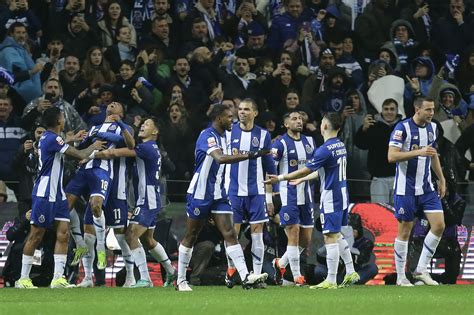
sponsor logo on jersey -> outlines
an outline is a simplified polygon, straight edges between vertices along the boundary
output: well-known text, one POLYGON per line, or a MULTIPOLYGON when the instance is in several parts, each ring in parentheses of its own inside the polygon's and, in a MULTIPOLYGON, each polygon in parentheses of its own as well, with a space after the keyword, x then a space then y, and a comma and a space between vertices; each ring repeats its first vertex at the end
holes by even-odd
POLYGON ((56 140, 58 144, 62 146, 63 144, 64 146, 64 141, 59 135, 57 138, 56 136, 56 140))
POLYGON ((209 137, 207 140, 208 146, 209 148, 213 147, 217 145, 216 139, 213 137, 209 137))
POLYGON ((396 140, 401 141, 403 136, 403 131, 401 130, 397 130, 394 132, 393 139, 396 140))

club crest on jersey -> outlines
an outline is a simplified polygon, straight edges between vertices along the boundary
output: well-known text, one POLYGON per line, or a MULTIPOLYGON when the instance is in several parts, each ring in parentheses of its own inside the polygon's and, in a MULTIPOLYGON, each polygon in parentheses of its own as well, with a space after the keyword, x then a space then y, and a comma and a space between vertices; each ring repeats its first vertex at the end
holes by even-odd
POLYGON ((117 129, 117 125, 112 124, 109 128, 111 130, 116 130, 117 129))
POLYGON ((312 153, 312 151, 313 151, 311 146, 308 144, 306 146, 305 144, 305 149, 308 154, 312 153))
POLYGON ((214 137, 209 137, 207 140, 208 146, 209 148, 213 147, 217 145, 217 143, 214 137))
POLYGON ((200 209, 196 208, 195 208, 193 212, 195 216, 199 216, 200 214, 200 209))
POLYGON ((55 138, 57 139, 56 140, 59 145, 64 145, 64 140, 59 136, 55 138))
POLYGON ((44 223, 45 222, 45 218, 44 215, 40 215, 38 219, 39 223, 44 223))
POLYGON ((430 142, 433 142, 434 140, 434 134, 431 132, 428 133, 428 138, 430 142))
POLYGON ((290 160, 290 164, 289 162, 290 166, 294 166, 292 167, 297 166, 298 162, 295 160, 294 159, 290 160))
POLYGON ((285 213, 284 215, 284 219, 285 221, 289 221, 290 219, 290 217, 288 213, 285 213))
POLYGON ((404 208, 400 208, 398 211, 398 214, 403 215, 405 214, 404 208))
POLYGON ((259 141, 257 137, 253 137, 252 140, 252 145, 255 146, 259 146, 259 141))

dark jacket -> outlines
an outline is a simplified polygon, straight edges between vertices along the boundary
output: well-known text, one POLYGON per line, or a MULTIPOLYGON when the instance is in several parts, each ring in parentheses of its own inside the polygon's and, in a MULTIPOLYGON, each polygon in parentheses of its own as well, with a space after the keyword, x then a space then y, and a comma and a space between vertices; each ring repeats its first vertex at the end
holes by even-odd
POLYGON ((63 92, 63 97, 68 103, 73 104, 75 100, 82 91, 89 87, 88 83, 85 79, 81 71, 77 74, 76 78, 72 81, 66 80, 67 75, 65 70, 59 71, 59 79, 63 92))
POLYGON ((393 123, 391 124, 386 123, 380 115, 375 116, 376 123, 366 131, 363 131, 363 126, 360 127, 355 135, 354 142, 357 147, 361 149, 368 150, 367 167, 370 174, 374 177, 384 177, 395 176, 395 172, 396 164, 392 164, 388 162, 388 145, 391 133, 398 121, 400 121, 401 117, 393 123))
MULTIPOLYGON (((104 53, 104 57, 106 58, 110 65, 112 70, 114 73, 118 73, 122 61, 119 50, 118 45, 119 44, 115 44, 111 46, 107 48, 107 49, 104 53)), ((134 55, 135 59, 138 54, 138 49, 132 46, 131 46, 131 53, 134 55)))
POLYGON ((276 55, 282 48, 285 42, 289 39, 296 39, 298 35, 298 30, 301 24, 306 21, 310 21, 311 17, 306 11, 301 14, 299 18, 295 18, 287 12, 281 15, 276 17, 272 22, 270 33, 268 40, 268 47, 273 50, 276 55))
POLYGON ((452 54, 460 53, 467 47, 474 42, 474 36, 473 32, 474 26, 474 17, 472 14, 468 14, 467 8, 464 14, 464 24, 459 25, 449 12, 447 16, 439 19, 435 25, 433 31, 433 41, 442 53, 447 54, 447 53, 452 54))
POLYGON ((18 149, 23 142, 26 136, 26 132, 21 126, 21 119, 17 116, 11 115, 7 122, 0 121, 0 134, 2 134, 2 138, 0 140, 0 180, 9 181, 14 181, 18 180, 18 174, 13 170, 12 165, 13 161, 18 149))

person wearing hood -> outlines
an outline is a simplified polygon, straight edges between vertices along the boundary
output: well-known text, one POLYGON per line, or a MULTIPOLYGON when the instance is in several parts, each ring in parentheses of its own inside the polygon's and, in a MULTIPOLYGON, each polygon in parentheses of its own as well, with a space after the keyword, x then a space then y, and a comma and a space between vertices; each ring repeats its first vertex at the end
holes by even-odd
POLYGON ((345 95, 349 88, 349 84, 348 79, 346 73, 344 69, 339 67, 335 67, 330 71, 328 75, 327 86, 326 90, 316 95, 313 102, 310 106, 312 112, 317 116, 317 121, 319 121, 325 113, 332 112, 342 112, 344 108, 343 104, 344 104, 345 95))
POLYGON ((416 51, 418 44, 415 38, 415 34, 411 24, 407 20, 398 19, 393 22, 390 31, 391 41, 393 44, 397 54, 401 67, 401 71, 404 75, 408 74, 409 66, 410 63, 416 55, 416 51))
POLYGON ((340 12, 335 5, 330 5, 324 10, 320 10, 311 21, 311 30, 316 37, 316 41, 322 41, 327 43, 337 37, 340 37, 347 28, 344 28, 341 19, 342 17, 340 12))
POLYGON ((328 48, 320 51, 319 58, 319 65, 314 71, 314 73, 307 78, 304 83, 302 93, 302 103, 306 105, 312 104, 317 93, 323 92, 326 87, 326 82, 328 79, 328 75, 331 69, 335 68, 335 59, 333 51, 328 48))
POLYGON ((400 74, 401 72, 401 67, 399 58, 394 45, 392 42, 387 42, 383 44, 378 53, 378 59, 381 60, 385 61, 393 70, 395 74, 400 74))
POLYGON ((25 25, 19 22, 14 22, 9 28, 8 36, 3 41, 0 45, 0 65, 15 76, 15 80, 13 87, 23 98, 27 102, 29 102, 37 97, 41 96, 41 90, 40 73, 43 67, 41 64, 35 64, 26 46, 27 36, 27 31, 25 25))
MULTIPOLYGON (((474 45, 471 45, 465 52, 465 53, 461 55, 459 65, 455 71, 455 78, 457 82, 457 86, 458 86, 462 95, 472 97, 474 94, 474 45)), ((470 103, 474 103, 474 99, 473 101, 470 103)))
POLYGON ((430 5, 424 0, 413 0, 415 1, 410 1, 403 4, 400 13, 400 17, 405 20, 410 22, 413 28, 415 36, 420 43, 425 44, 429 42, 432 35, 432 26, 433 28, 432 16, 430 16, 430 5))
POLYGON ((364 82, 363 73, 362 69, 360 65, 352 55, 345 53, 343 49, 344 45, 343 42, 342 37, 335 37, 329 40, 329 48, 334 52, 336 63, 336 65, 345 69, 346 73, 351 80, 354 86, 358 88, 362 86, 364 82))
POLYGON ((344 118, 344 123, 340 137, 346 146, 348 155, 347 168, 347 177, 356 180, 356 182, 348 181, 350 194, 356 200, 367 200, 369 196, 369 186, 367 183, 371 177, 366 168, 367 162, 367 151, 361 149, 354 145, 354 138, 359 128, 363 126, 367 111, 365 100, 361 92, 355 89, 351 89, 346 94, 343 112, 342 110, 342 115, 344 118))
POLYGON ((413 116, 414 112, 413 102, 416 97, 428 96, 435 74, 435 67, 433 61, 428 57, 417 57, 412 61, 411 66, 411 72, 415 75, 411 78, 407 77, 410 81, 405 85, 404 98, 404 102, 405 112, 408 117, 413 116))
POLYGON ((367 163, 367 167, 369 172, 372 177, 370 189, 371 201, 381 203, 392 204, 393 187, 395 172, 395 164, 388 163, 388 148, 387 144, 391 134, 396 124, 401 120, 401 116, 397 114, 398 112, 398 103, 393 99, 386 99, 382 105, 382 113, 374 115, 370 114, 365 116, 363 124, 357 131, 354 138, 354 143, 359 149, 368 150, 367 163))

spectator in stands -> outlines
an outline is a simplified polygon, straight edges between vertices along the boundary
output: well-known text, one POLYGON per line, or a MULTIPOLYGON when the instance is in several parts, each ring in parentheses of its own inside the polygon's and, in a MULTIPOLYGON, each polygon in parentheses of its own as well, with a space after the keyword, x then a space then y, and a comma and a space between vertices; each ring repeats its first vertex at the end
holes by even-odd
POLYGON ((211 50, 213 47, 213 40, 210 39, 208 33, 208 26, 206 22, 203 18, 197 17, 191 22, 191 37, 182 44, 180 50, 180 55, 184 56, 192 52, 199 47, 206 47, 211 50))
POLYGON ((249 34, 253 35, 251 34, 254 32, 249 30, 253 29, 262 29, 262 34, 268 33, 267 24, 265 18, 262 13, 257 10, 253 0, 245 0, 247 1, 242 1, 235 14, 230 16, 226 21, 226 29, 224 29, 226 35, 238 46, 242 45, 249 34))
POLYGON ((329 49, 325 49, 320 52, 319 57, 319 66, 314 70, 314 74, 310 75, 306 80, 303 86, 302 95, 302 103, 306 105, 312 104, 317 93, 324 91, 326 87, 326 82, 328 79, 328 74, 331 69, 335 66, 335 62, 334 53, 329 49))
POLYGON ((309 13, 304 11, 304 0, 290 0, 284 4, 286 12, 279 16, 276 16, 272 23, 268 40, 268 47, 275 52, 280 51, 283 47, 285 42, 290 39, 297 40, 300 25, 304 22, 309 22, 311 17, 309 13))
POLYGON ((243 99, 249 97, 258 102, 259 96, 259 90, 260 86, 256 80, 256 75, 250 72, 250 67, 248 59, 240 57, 237 57, 235 60, 232 73, 226 76, 223 82, 223 87, 225 96, 231 98, 238 98, 243 99))
POLYGON ((405 20, 398 19, 393 22, 390 30, 391 40, 394 46, 396 54, 400 63, 401 68, 400 70, 403 75, 409 74, 409 66, 411 62, 416 56, 418 47, 418 43, 416 40, 414 31, 411 24, 405 20))
POLYGON ((29 7, 28 0, 10 0, 7 8, 0 13, 0 25, 4 25, 4 29, 0 33, 0 38, 4 35, 12 23, 19 22, 24 24, 27 29, 28 34, 29 38, 35 41, 43 35, 41 23, 33 11, 29 7))
POLYGON ((86 21, 83 16, 79 15, 72 15, 69 19, 69 21, 66 28, 64 44, 67 52, 76 54, 80 60, 84 60, 86 53, 91 47, 96 45, 99 43, 99 39, 95 31, 86 21))
POLYGON ((151 25, 151 32, 148 34, 143 36, 140 42, 139 49, 144 49, 153 46, 155 46, 162 50, 164 54, 164 59, 172 59, 176 56, 178 49, 178 44, 173 34, 173 37, 170 32, 170 28, 168 23, 168 19, 164 17, 156 17, 153 21, 151 25))
POLYGON ((329 47, 334 54, 335 61, 337 66, 345 69, 346 73, 348 77, 352 82, 352 86, 357 87, 361 87, 364 82, 364 77, 362 69, 359 63, 355 59, 352 55, 344 52, 344 45, 342 37, 333 37, 329 42, 329 47))
POLYGON ((0 65, 14 75, 15 79, 15 83, 13 87, 23 98, 27 102, 41 95, 40 73, 43 67, 40 63, 35 64, 26 46, 27 36, 26 26, 19 22, 14 22, 11 25, 7 36, 0 45, 0 65))
POLYGON ((163 18, 167 21, 170 31, 171 37, 175 37, 180 38, 179 29, 179 22, 171 11, 170 0, 154 0, 153 7, 153 11, 151 15, 149 20, 144 22, 143 30, 141 30, 141 33, 144 34, 150 31, 152 26, 150 25, 155 19, 159 18, 163 18))
POLYGON ((118 43, 120 41, 119 36, 120 31, 122 27, 127 26, 130 32, 129 37, 128 44, 135 47, 137 46, 137 39, 136 32, 132 24, 130 24, 128 20, 125 16, 119 1, 112 0, 107 3, 105 10, 104 19, 97 23, 100 35, 102 46, 106 48, 118 43))
POLYGON ((312 31, 315 35, 317 41, 327 43, 335 38, 340 37, 345 30, 342 25, 341 21, 341 15, 338 9, 335 5, 330 5, 324 10, 320 10, 312 20, 311 23, 311 27, 312 31))
POLYGON ((106 110, 108 105, 113 101, 114 97, 114 87, 109 84, 104 84, 100 86, 98 93, 98 97, 97 101, 90 106, 82 117, 82 118, 89 128, 95 125, 98 125, 104 122, 106 117, 106 110))
MULTIPOLYGON (((97 23, 97 18, 95 14, 94 10, 86 10, 86 0, 67 0, 66 6, 56 3, 50 7, 49 13, 47 18, 47 22, 49 25, 49 30, 52 35, 67 28, 70 22, 72 17, 77 16, 82 18, 84 25, 93 29, 96 29, 97 23)), ((67 44, 66 47, 70 47, 67 44)))
POLYGON ((135 71, 135 64, 129 60, 125 60, 121 62, 120 69, 120 73, 115 84, 115 89, 114 94, 117 100, 127 108, 127 118, 131 121, 133 121, 133 117, 138 116, 146 116, 154 113, 153 97, 149 89, 139 82, 138 79, 139 75, 135 71))
POLYGON ((43 70, 41 73, 41 81, 42 83, 51 76, 57 77, 59 72, 64 69, 64 44, 62 40, 59 36, 54 36, 48 41, 46 53, 41 54, 41 57, 36 60, 37 63, 43 64, 43 70))
POLYGON ((409 21, 413 28, 416 39, 423 45, 429 42, 432 35, 432 31, 433 23, 432 18, 430 15, 430 6, 426 1, 422 0, 417 0, 406 2, 403 6, 400 11, 400 17, 404 20, 409 21))
POLYGON ((118 73, 122 62, 126 60, 133 62, 135 62, 138 54, 138 51, 136 47, 132 45, 132 34, 130 26, 122 26, 117 30, 116 37, 118 42, 108 47, 106 51, 104 52, 104 56, 110 64, 111 68, 114 73, 118 73))
POLYGON ((370 192, 369 183, 371 177, 367 170, 367 164, 368 160, 367 155, 367 151, 361 149, 354 145, 354 139, 357 132, 362 125, 367 114, 367 109, 364 97, 361 92, 355 89, 352 89, 348 91, 344 100, 344 108, 341 115, 344 117, 344 125, 340 136, 346 147, 347 151, 347 168, 348 188, 351 193, 351 201, 368 201, 370 192))
POLYGON ((70 54, 65 57, 64 70, 59 72, 59 79, 63 92, 63 97, 69 104, 74 104, 76 100, 84 97, 87 89, 89 85, 85 78, 83 73, 80 68, 80 63, 79 59, 74 55, 70 54))
POLYGON ((20 116, 21 116, 26 105, 26 103, 22 96, 13 88, 11 87, 14 83, 14 79, 10 72, 9 72, 4 68, 0 66, 0 97, 7 97, 11 99, 14 114, 20 116))
POLYGON ((413 100, 418 96, 428 96, 432 83, 433 79, 436 74, 435 66, 432 61, 429 57, 416 57, 411 64, 411 69, 414 77, 410 78, 409 82, 406 84, 404 94, 404 102, 405 112, 408 117, 414 113, 413 100))
POLYGON ((223 35, 221 24, 225 23, 227 21, 221 20, 214 9, 215 0, 197 0, 193 9, 189 13, 186 18, 184 25, 183 34, 189 34, 189 32, 192 28, 192 25, 197 18, 201 19, 205 22, 207 30, 207 38, 212 42, 218 37, 223 35))
POLYGON ((28 104, 23 113, 22 120, 24 125, 28 126, 32 126, 36 123, 39 123, 42 114, 44 110, 52 106, 59 107, 64 114, 65 118, 65 122, 64 133, 86 129, 87 127, 77 111, 72 105, 63 99, 63 91, 60 82, 54 78, 49 78, 43 85, 43 95, 35 99, 28 104))
POLYGON ((297 86, 294 78, 291 71, 288 66, 283 63, 279 63, 278 65, 271 75, 264 81, 262 86, 264 94, 266 98, 268 109, 274 112, 282 112, 282 110, 285 106, 285 97, 289 90, 297 90, 297 86))
POLYGON ((304 26, 308 24, 303 24, 300 28, 298 34, 298 38, 295 40, 290 40, 285 43, 285 50, 295 57, 296 60, 301 60, 301 62, 295 62, 295 68, 296 72, 301 78, 305 80, 311 73, 311 71, 315 69, 320 51, 319 47, 316 43, 315 38, 310 30, 304 26))
POLYGON ((450 0, 449 13, 444 17, 440 18, 434 26, 433 33, 433 40, 435 44, 440 50, 442 52, 452 54, 461 53, 465 48, 474 43, 474 36, 472 31, 474 28, 474 17, 470 12, 466 10, 465 4, 463 0, 450 0))
POLYGON ((401 115, 398 115, 398 103, 393 99, 386 99, 382 104, 382 110, 381 114, 367 114, 364 119, 363 125, 357 130, 354 140, 354 144, 359 148, 363 150, 368 150, 367 163, 367 168, 372 178, 370 188, 371 202, 378 202, 392 204, 393 187, 395 172, 395 165, 388 162, 388 142, 393 129, 397 123, 401 120, 401 115))
POLYGON ((253 21, 247 25, 247 33, 245 39, 245 45, 238 49, 236 55, 243 57, 248 59, 250 66, 251 71, 255 71, 261 59, 269 55, 269 50, 266 45, 266 33, 264 27, 257 22, 253 21))
POLYGON ((473 95, 474 91, 474 45, 471 45, 461 56, 459 65, 455 72, 456 76, 455 77, 459 88, 461 93, 466 96, 473 95))
MULTIPOLYGON (((386 42, 380 49, 378 53, 378 59, 381 60, 385 61, 390 67, 396 75, 401 75, 401 67, 400 63, 394 44, 391 42, 386 42)), ((369 70, 369 74, 371 73, 369 70)))
POLYGON ((389 9, 390 1, 388 0, 373 0, 365 9, 355 22, 355 32, 360 40, 366 62, 369 63, 377 58, 376 55, 383 43, 390 40, 390 28, 394 19, 389 9))
POLYGON ((115 74, 111 69, 110 65, 103 55, 101 48, 97 46, 93 46, 88 50, 86 58, 83 63, 82 69, 84 74, 84 77, 89 84, 89 88, 95 88, 104 84, 113 84, 115 81, 115 74))
POLYGON ((0 180, 5 181, 9 187, 17 193, 18 191, 18 183, 11 183, 18 181, 18 174, 13 170, 12 163, 17 151, 26 136, 26 132, 22 127, 20 118, 12 113, 13 107, 11 101, 8 97, 2 97, 0 100, 0 153, 0 180))

